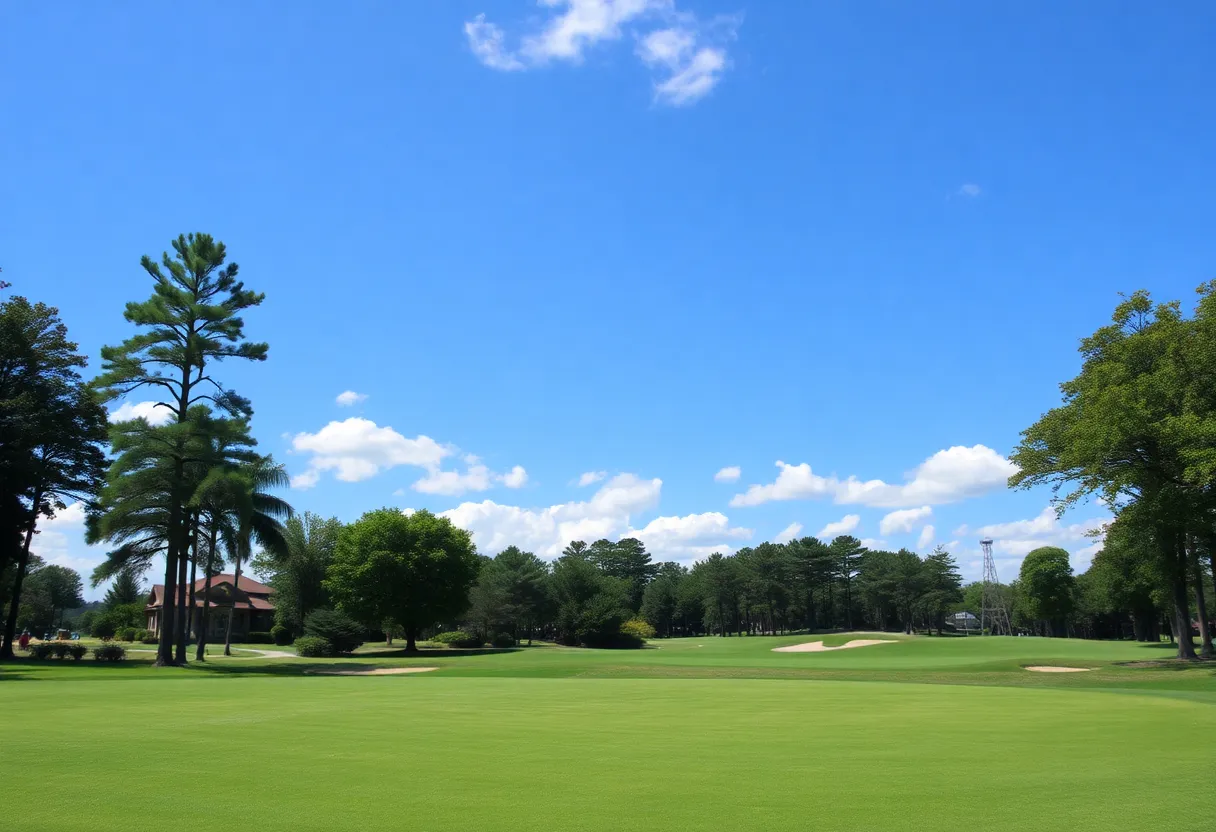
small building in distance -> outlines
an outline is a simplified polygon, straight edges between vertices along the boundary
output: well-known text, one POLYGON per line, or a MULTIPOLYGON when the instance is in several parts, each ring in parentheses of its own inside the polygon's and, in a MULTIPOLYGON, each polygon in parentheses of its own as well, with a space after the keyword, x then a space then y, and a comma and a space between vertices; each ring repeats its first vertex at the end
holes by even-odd
POLYGON ((980 630, 980 619, 972 613, 965 611, 947 615, 945 619, 946 623, 954 626, 957 631, 963 632, 980 630))
MULTIPOLYGON (((268 632, 273 625, 275 606, 272 599, 274 591, 271 587, 242 575, 238 583, 235 575, 225 573, 213 576, 209 597, 208 627, 207 640, 211 641, 223 637, 230 609, 233 615, 232 630, 233 641, 239 641, 250 632, 268 632)), ((152 586, 146 606, 147 628, 150 633, 159 634, 164 602, 164 585, 152 586)), ((204 601, 203 595, 206 582, 205 578, 194 583, 195 602, 190 637, 197 638, 204 601)), ((188 584, 184 589, 189 592, 188 584)))

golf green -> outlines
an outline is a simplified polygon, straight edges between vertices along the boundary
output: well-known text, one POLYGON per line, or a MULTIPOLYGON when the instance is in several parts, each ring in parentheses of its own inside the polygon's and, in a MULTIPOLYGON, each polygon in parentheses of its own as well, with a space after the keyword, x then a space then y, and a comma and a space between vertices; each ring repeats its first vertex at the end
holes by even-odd
POLYGON ((825 653, 773 653, 771 648, 822 637, 659 641, 659 649, 622 653, 541 647, 509 653, 403 659, 387 654, 329 663, 345 667, 431 665, 437 672, 363 677, 309 675, 318 665, 298 659, 216 661, 207 670, 20 663, 0 669, 0 774, 7 795, 0 826, 24 832, 133 830, 174 823, 199 832, 237 828, 317 830, 646 830, 719 829, 924 830, 947 826, 986 830, 1210 830, 1216 822, 1216 801, 1210 777, 1216 728, 1216 677, 1211 666, 1183 669, 1121 667, 1111 663, 1163 656, 1141 645, 1040 639, 921 639, 825 653), (1022 665, 1052 663, 1094 667, 1089 673, 1036 674, 1022 665))

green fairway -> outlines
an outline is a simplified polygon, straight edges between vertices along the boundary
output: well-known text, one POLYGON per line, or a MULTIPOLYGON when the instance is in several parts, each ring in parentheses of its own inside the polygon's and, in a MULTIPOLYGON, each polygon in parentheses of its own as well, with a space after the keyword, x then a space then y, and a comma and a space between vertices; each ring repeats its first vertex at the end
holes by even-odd
POLYGON ((150 817, 172 817, 200 832, 234 828, 325 830, 650 830, 654 829, 915 830, 954 826, 986 830, 1210 830, 1216 820, 1210 770, 1216 736, 1216 671, 1211 665, 1182 669, 1114 665, 1167 657, 1169 651, 1131 643, 1028 639, 916 639, 828 653, 773 653, 771 647, 823 638, 831 646, 857 636, 661 640, 655 649, 620 653, 546 647, 472 655, 449 651, 407 659, 369 645, 361 658, 326 663, 331 667, 426 665, 440 670, 408 676, 322 677, 303 673, 319 664, 298 659, 213 659, 207 668, 155 669, 140 661, 123 666, 21 663, 0 668, 3 721, 0 772, 9 795, 5 821, 21 832, 137 830, 150 817), (1024 664, 1053 664, 1096 668, 1088 673, 1038 674, 1022 670, 1024 664))

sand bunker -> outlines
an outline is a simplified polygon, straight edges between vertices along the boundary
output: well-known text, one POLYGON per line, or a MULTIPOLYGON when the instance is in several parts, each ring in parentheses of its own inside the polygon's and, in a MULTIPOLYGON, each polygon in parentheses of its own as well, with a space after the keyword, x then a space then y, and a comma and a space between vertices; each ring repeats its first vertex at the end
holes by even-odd
POLYGON ((1027 666, 1023 668, 1028 671, 1047 673, 1060 673, 1089 672, 1092 668, 1071 667, 1063 666, 1027 666))
POLYGON ((895 640, 877 639, 859 639, 850 641, 843 645, 833 647, 825 646, 822 640, 783 647, 773 648, 773 652, 823 652, 854 648, 869 646, 887 643, 895 643, 895 640))
POLYGON ((438 667, 394 667, 392 668, 375 668, 364 670, 311 670, 306 672, 318 675, 362 676, 383 675, 393 675, 419 673, 434 671, 438 670, 438 667))

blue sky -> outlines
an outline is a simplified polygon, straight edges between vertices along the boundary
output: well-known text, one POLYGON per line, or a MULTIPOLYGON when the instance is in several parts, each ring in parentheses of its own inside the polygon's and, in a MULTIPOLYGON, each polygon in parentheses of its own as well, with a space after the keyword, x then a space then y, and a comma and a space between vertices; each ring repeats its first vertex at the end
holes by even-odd
MULTIPOLYGON (((0 153, 6 197, 0 205, 0 261, 14 290, 54 304, 89 354, 130 335, 122 304, 150 293, 138 257, 159 254, 178 233, 201 230, 225 240, 247 283, 268 297, 248 318, 248 335, 272 344, 267 364, 225 367, 224 379, 255 401, 257 437, 295 476, 294 505, 349 520, 384 504, 452 512, 488 553, 510 542, 550 555, 568 538, 640 534, 659 558, 685 560, 787 534, 842 530, 895 547, 950 543, 968 577, 978 576, 978 535, 992 533, 1007 578, 1031 545, 1061 543, 1085 566, 1103 507, 1086 505, 1057 522, 1044 512, 1051 494, 1006 492, 1004 456, 1077 368, 1076 341, 1105 321, 1120 292, 1141 288, 1188 302, 1193 288, 1212 275, 1216 8, 1200 1, 1163 4, 788 3, 483 1, 433 3, 283 4, 25 4, 6 7, 0 20, 0 153)), ((104 554, 83 546, 77 509, 49 524, 38 545, 44 556, 86 571, 104 554)))

